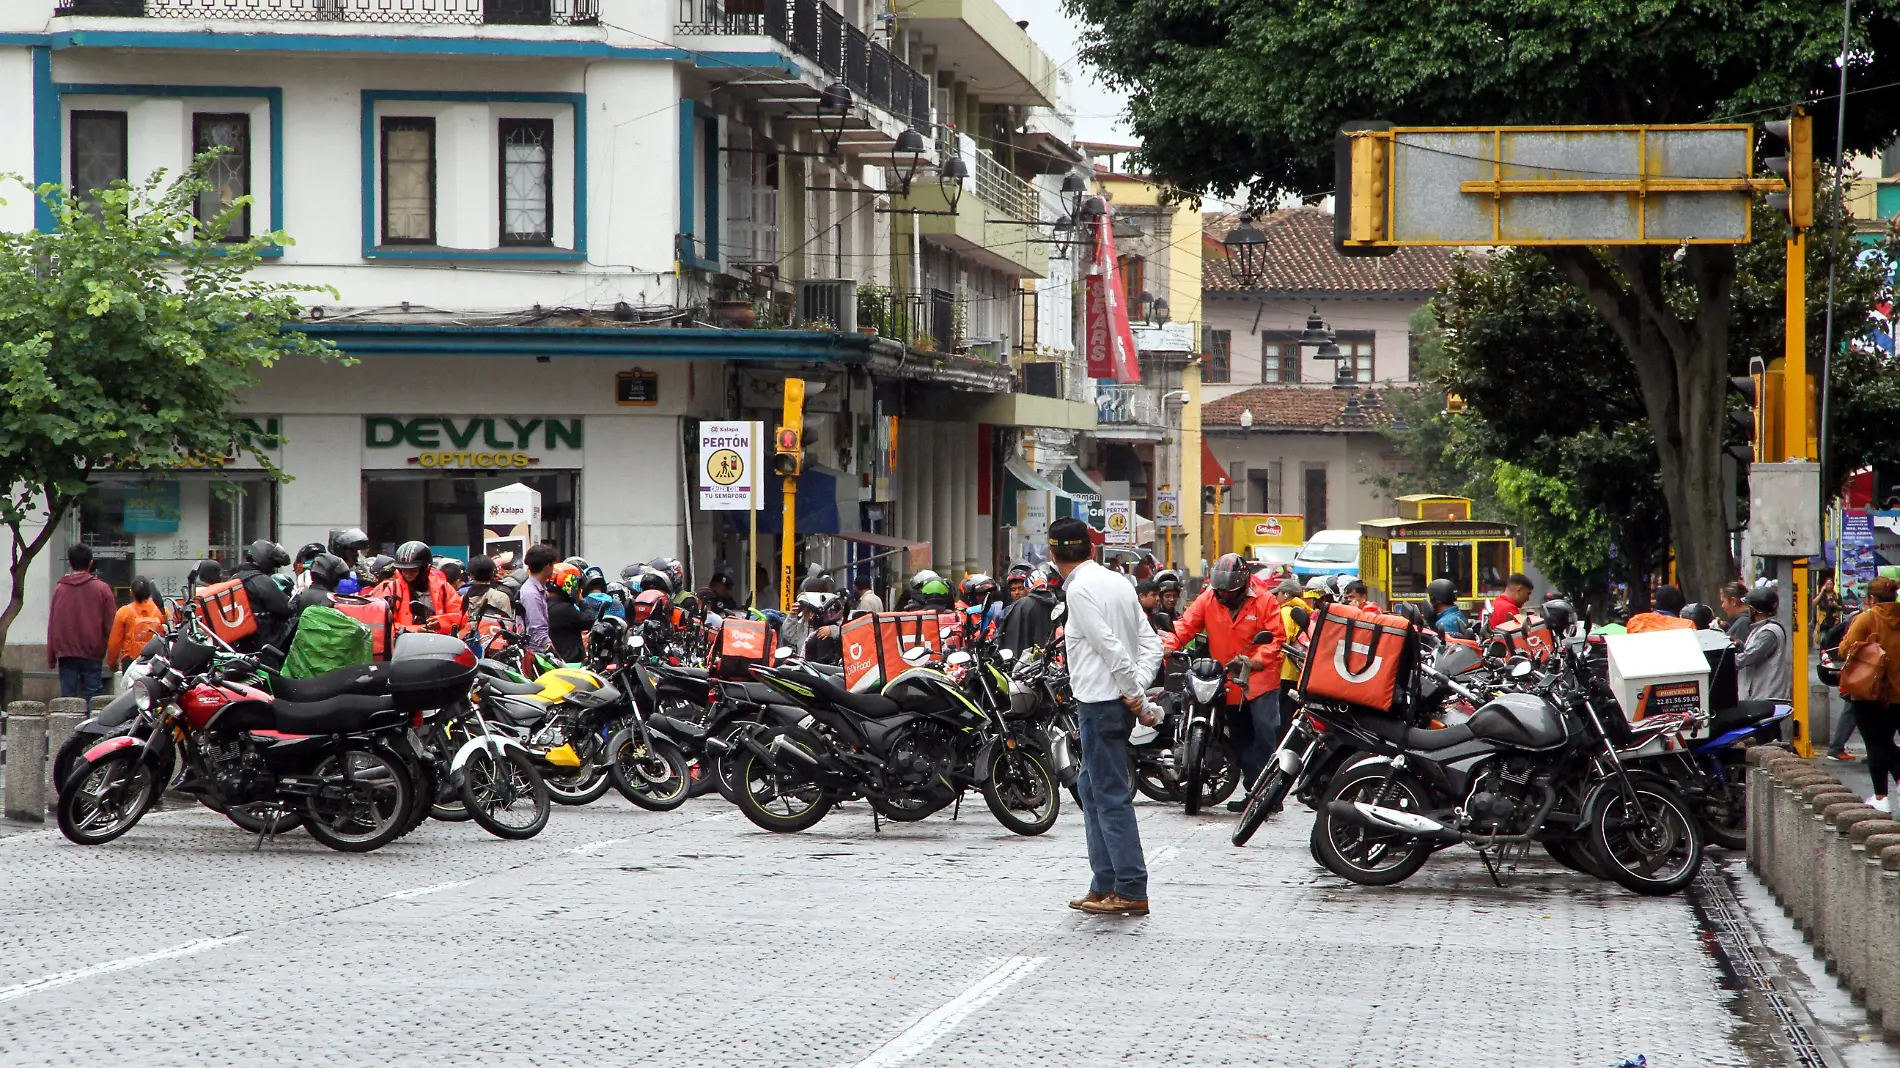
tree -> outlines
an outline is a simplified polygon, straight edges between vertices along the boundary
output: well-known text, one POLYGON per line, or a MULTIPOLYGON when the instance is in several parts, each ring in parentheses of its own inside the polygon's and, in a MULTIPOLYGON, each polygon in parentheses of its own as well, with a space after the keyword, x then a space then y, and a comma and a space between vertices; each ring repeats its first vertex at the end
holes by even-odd
POLYGON ((209 153, 174 183, 159 172, 135 187, 124 182, 77 197, 65 187, 43 184, 33 192, 51 209, 55 230, 0 234, 0 395, 7 417, 0 420, 0 482, 11 488, 0 500, 0 522, 10 534, 9 596, 0 615, 0 646, 23 606, 28 570, 96 476, 104 472, 165 471, 246 449, 274 478, 282 478, 264 451, 275 443, 257 439, 233 408, 236 394, 257 383, 257 371, 292 353, 331 358, 335 349, 294 329, 302 310, 297 295, 317 288, 259 281, 250 275, 266 249, 290 242, 283 233, 262 233, 241 241, 222 240, 251 198, 238 198, 202 222, 193 209, 212 188, 203 176, 209 153))
MULTIPOLYGON (((1162 0, 1067 0, 1089 27, 1087 56, 1113 84, 1131 91, 1130 121, 1145 145, 1139 163, 1157 178, 1191 194, 1247 192, 1256 202, 1331 190, 1334 131, 1346 121, 1377 118, 1405 125, 1695 123, 1723 119, 1755 120, 1810 101, 1817 132, 1833 129, 1841 23, 1837 0, 1579 0, 1567 4, 1510 0, 1162 0)), ((1731 571, 1719 497, 1724 395, 1737 264, 1733 246, 1697 245, 1676 249, 1547 249, 1548 262, 1581 291, 1614 338, 1622 361, 1634 374, 1653 437, 1682 582, 1696 595, 1710 597, 1731 571)), ((1900 39, 1900 0, 1875 0, 1855 6, 1850 84, 1846 149, 1864 152, 1889 141, 1900 126, 1900 50, 1876 47, 1900 39)))

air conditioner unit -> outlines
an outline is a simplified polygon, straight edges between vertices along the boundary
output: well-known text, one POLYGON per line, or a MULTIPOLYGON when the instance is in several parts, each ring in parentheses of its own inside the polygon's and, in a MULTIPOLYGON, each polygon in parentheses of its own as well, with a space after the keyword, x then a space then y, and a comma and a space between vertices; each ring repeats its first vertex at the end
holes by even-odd
POLYGON ((828 321, 840 333, 856 333, 858 326, 856 297, 857 281, 852 279, 807 279, 796 281, 797 322, 803 328, 820 321, 828 321))

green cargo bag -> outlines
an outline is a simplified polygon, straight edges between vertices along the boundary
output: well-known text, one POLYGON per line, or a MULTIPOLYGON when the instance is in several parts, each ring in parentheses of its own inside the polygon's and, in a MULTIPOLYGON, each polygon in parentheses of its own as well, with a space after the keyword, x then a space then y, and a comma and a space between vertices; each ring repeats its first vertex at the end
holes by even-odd
POLYGON ((372 659, 371 631, 368 627, 331 607, 315 605, 302 610, 281 674, 294 678, 310 678, 344 667, 369 664, 372 659))

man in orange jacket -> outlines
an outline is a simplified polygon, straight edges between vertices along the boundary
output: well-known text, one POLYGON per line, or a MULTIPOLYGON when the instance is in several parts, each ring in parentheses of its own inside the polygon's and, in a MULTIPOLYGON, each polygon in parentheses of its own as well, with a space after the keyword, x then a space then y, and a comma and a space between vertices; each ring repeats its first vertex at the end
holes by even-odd
POLYGON ((462 599, 440 570, 432 566, 432 552, 424 542, 410 541, 398 547, 396 558, 396 574, 370 591, 369 596, 385 596, 393 599, 393 616, 397 630, 428 631, 445 634, 455 634, 463 622, 462 599))
MULTIPOLYGON (((1245 561, 1237 554, 1227 553, 1215 563, 1205 587, 1162 641, 1167 650, 1178 650, 1203 632, 1207 635, 1210 658, 1226 663, 1243 658, 1251 668, 1244 697, 1229 686, 1229 703, 1244 704, 1247 714, 1229 716, 1230 735, 1248 785, 1262 772, 1279 741, 1279 679, 1286 636, 1277 599, 1264 586, 1252 582, 1245 561), (1253 638, 1263 630, 1271 635, 1271 641, 1257 644, 1253 638)), ((1239 804, 1229 804, 1237 812, 1239 804)))
POLYGON ((1690 620, 1681 618, 1680 614, 1686 604, 1685 598, 1679 587, 1672 585, 1664 585, 1658 588, 1652 600, 1652 611, 1632 615, 1625 623, 1626 633, 1635 634, 1673 629, 1694 629, 1694 623, 1690 620))

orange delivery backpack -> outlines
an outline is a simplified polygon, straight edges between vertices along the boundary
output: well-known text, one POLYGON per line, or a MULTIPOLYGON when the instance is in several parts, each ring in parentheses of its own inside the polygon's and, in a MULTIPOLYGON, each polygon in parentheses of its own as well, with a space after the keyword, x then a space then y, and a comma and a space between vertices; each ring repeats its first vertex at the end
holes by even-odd
POLYGON ((717 669, 714 673, 717 677, 731 679, 746 679, 751 668, 757 666, 769 666, 774 662, 776 650, 776 636, 768 622, 735 616, 724 617, 719 628, 717 669))
POLYGON ((846 687, 852 688, 876 671, 878 686, 887 683, 912 666, 904 657, 905 651, 918 646, 928 647, 934 653, 942 653, 945 647, 944 616, 929 611, 862 613, 843 624, 842 637, 846 687))
POLYGON ((388 659, 393 642, 394 618, 388 598, 344 595, 334 595, 331 604, 336 610, 369 628, 371 636, 372 658, 379 661, 388 659))
POLYGON ((1343 604, 1327 604, 1311 621, 1311 644, 1298 687, 1304 698, 1336 701, 1389 713, 1400 701, 1400 690, 1410 673, 1416 656, 1417 637, 1408 618, 1384 613, 1373 607, 1362 609, 1343 604))
POLYGON ((200 587, 194 597, 200 618, 206 623, 217 637, 227 643, 235 643, 257 634, 258 625, 249 597, 242 580, 232 579, 218 583, 200 587))

